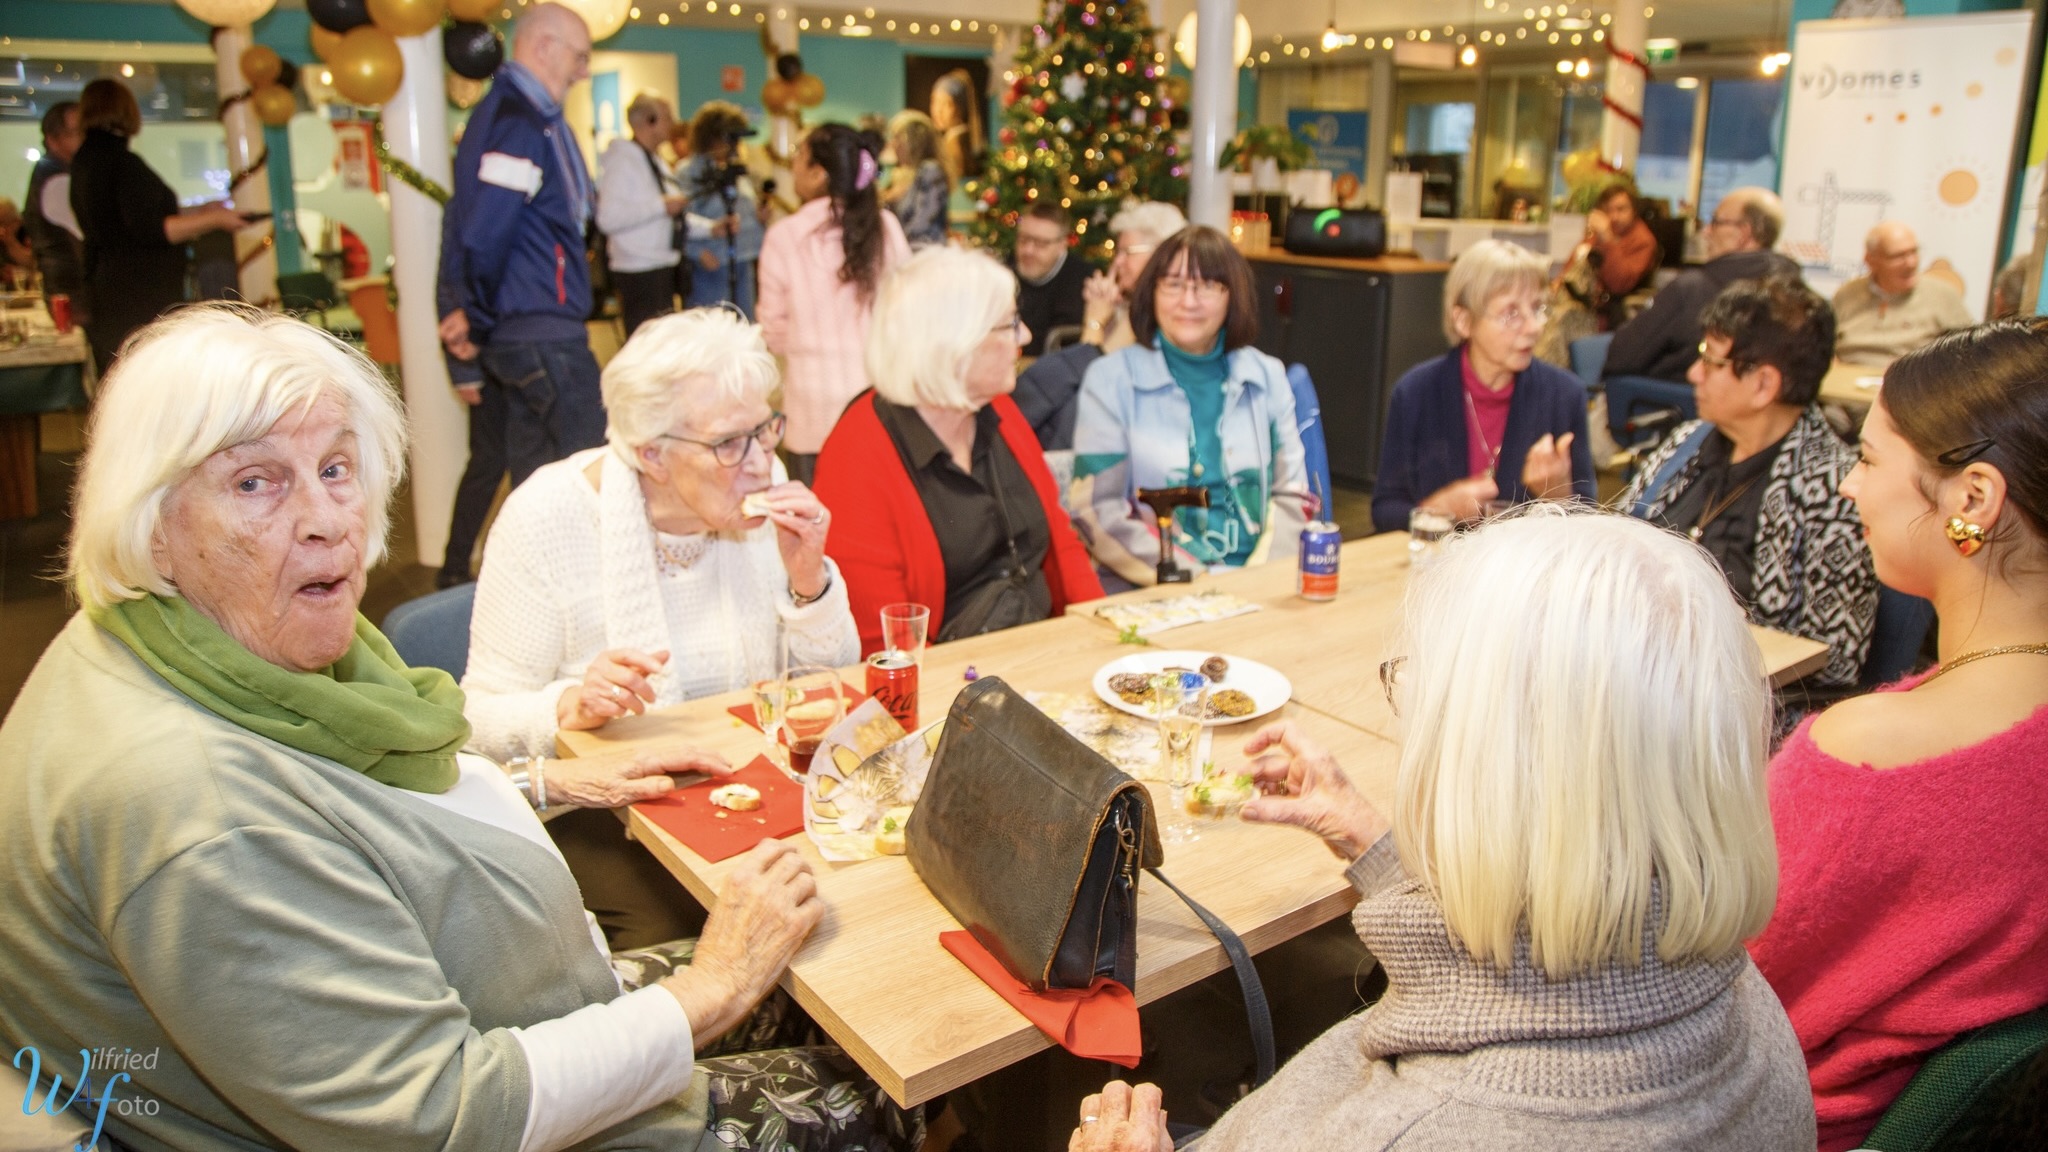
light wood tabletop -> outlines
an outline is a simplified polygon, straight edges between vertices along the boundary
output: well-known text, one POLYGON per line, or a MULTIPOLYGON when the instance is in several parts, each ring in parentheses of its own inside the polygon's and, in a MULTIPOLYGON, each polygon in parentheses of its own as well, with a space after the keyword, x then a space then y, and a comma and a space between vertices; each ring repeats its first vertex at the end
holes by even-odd
POLYGON ((1822 403, 1834 404, 1859 414, 1868 409, 1877 397, 1884 372, 1884 368, 1833 361, 1821 385, 1819 397, 1822 403))
MULTIPOLYGON (((1194 584, 1142 589, 1110 598, 1114 601, 1166 598, 1209 589, 1231 593, 1261 606, 1259 612, 1170 630, 1155 638, 1155 643, 1174 648, 1209 650, 1248 657, 1273 666, 1292 681, 1295 701, 1341 721, 1398 740, 1396 724, 1375 672, 1378 662, 1394 655, 1409 570, 1406 534, 1395 532, 1349 541, 1342 546, 1338 597, 1332 602, 1310 602, 1295 595, 1296 566, 1284 562, 1203 577, 1194 584)), ((1828 648, 1819 642, 1754 625, 1750 626, 1773 684, 1783 686, 1825 666, 1828 648)), ((1100 602, 1070 606, 1068 612, 1110 627, 1094 614, 1100 602)))
MULTIPOLYGON (((824 861, 804 836, 791 838, 817 871, 826 918, 795 959, 783 983, 802 1006, 901 1104, 916 1104, 988 1074, 1050 1045, 1041 1033, 942 949, 938 934, 958 927, 901 857, 838 865, 824 861)), ((1392 801, 1398 751, 1394 723, 1373 670, 1393 644, 1409 570, 1405 534, 1389 534, 1344 544, 1339 596, 1333 602, 1311 603, 1295 596, 1295 565, 1284 562, 1200 579, 1196 584, 1124 593, 1120 600, 1141 600, 1212 589, 1230 592, 1262 606, 1252 614, 1170 630, 1154 638, 1156 647, 1213 650, 1267 663, 1291 678, 1294 699, 1268 720, 1290 719, 1331 750, 1371 800, 1384 808, 1392 801)), ((1307 833, 1226 821, 1204 824, 1200 841, 1168 849, 1165 873, 1239 932, 1256 952, 1343 914, 1355 902, 1337 861, 1307 833)), ((1001 677, 1018 689, 1085 693, 1096 669, 1134 651, 1086 605, 1076 605, 1067 616, 927 650, 920 683, 920 718, 927 723, 942 716, 963 684, 966 668, 1001 677)), ((568 757, 604 749, 673 742, 709 749, 740 765, 766 749, 765 737, 725 711, 749 699, 737 691, 610 724, 596 732, 559 734, 558 751, 568 757)), ((1156 885, 1142 884, 1137 999, 1146 1004, 1228 966, 1221 948, 1182 904, 1156 885)), ((696 898, 710 906, 734 860, 711 864, 636 812, 626 812, 627 825, 696 898)), ((1825 645, 1755 628, 1765 665, 1781 682, 1807 673, 1825 661, 1825 645)), ((1216 729, 1213 759, 1227 771, 1262 720, 1216 729)), ((845 669, 846 681, 860 687, 862 669, 845 669)), ((1165 791, 1155 785, 1155 801, 1166 811, 1165 791)))
MULTIPOLYGON (((842 865, 825 862, 804 836, 791 837, 817 872, 826 918, 794 959, 783 986, 900 1104, 917 1104, 1049 1047, 1048 1039, 941 947, 938 933, 959 928, 900 856, 842 865)), ((1355 903, 1339 862, 1311 834, 1232 821, 1202 822, 1199 841, 1167 848, 1164 873, 1236 930, 1254 951, 1264 950, 1341 915, 1355 903)), ((963 684, 967 665, 1025 690, 1083 691, 1099 666, 1133 650, 1096 622, 1069 616, 927 650, 921 678, 921 719, 940 718, 963 684)), ((1147 1004, 1229 965, 1221 947, 1184 905, 1157 885, 1141 881, 1136 998, 1147 1004)), ((738 765, 764 750, 764 737, 724 711, 747 698, 738 691, 614 723, 594 733, 560 733, 557 746, 564 756, 656 742, 677 741, 719 752, 738 765)), ((1369 798, 1382 806, 1391 802, 1397 750, 1391 742, 1298 704, 1289 704, 1267 720, 1290 719, 1331 750, 1369 798)), ((699 900, 709 905, 737 858, 713 865, 636 812, 627 812, 628 827, 699 900)), ((1261 721, 1216 729, 1215 760, 1228 768, 1261 721)), ((1152 785, 1161 813, 1169 807, 1163 787, 1152 785)), ((859 669, 848 669, 847 680, 859 686, 859 669)))

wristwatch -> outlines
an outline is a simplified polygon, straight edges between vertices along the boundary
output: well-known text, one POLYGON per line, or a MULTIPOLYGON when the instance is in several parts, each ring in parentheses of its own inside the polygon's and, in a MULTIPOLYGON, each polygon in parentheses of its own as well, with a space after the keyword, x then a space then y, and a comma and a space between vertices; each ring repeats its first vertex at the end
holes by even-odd
POLYGON ((815 603, 823 598, 832 588, 832 574, 828 566, 825 581, 817 594, 808 597, 798 594, 792 584, 788 590, 794 606, 801 608, 815 603))

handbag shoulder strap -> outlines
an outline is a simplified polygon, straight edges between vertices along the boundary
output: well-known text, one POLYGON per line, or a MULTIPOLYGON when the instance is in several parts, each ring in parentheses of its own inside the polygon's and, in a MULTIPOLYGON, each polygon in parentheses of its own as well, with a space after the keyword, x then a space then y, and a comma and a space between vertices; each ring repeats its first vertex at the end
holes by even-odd
POLYGON ((1248 950, 1239 936, 1221 920, 1168 880, 1158 868, 1148 868, 1147 872, 1187 905, 1220 942, 1230 960, 1240 985, 1246 1009, 1256 1063, 1254 1088, 1263 1085, 1273 1076, 1276 1066, 1276 1050, 1270 1011, 1262 983, 1248 950))
POLYGON ((1630 516, 1640 519, 1648 519, 1651 504, 1698 452, 1711 432, 1715 430, 1714 425, 1704 421, 1681 442, 1640 492, 1636 501, 1627 511, 1630 516))

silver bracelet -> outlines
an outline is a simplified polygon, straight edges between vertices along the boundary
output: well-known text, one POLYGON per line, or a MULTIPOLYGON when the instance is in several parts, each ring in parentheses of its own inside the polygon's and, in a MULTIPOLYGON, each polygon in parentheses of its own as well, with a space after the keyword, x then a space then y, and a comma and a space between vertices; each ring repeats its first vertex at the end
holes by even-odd
POLYGON ((546 761, 544 757, 518 756, 503 766, 513 784, 538 812, 545 812, 549 806, 544 775, 546 761))
POLYGON ((825 580, 818 593, 814 596, 806 597, 797 593, 792 584, 788 590, 794 606, 799 608, 808 606, 822 600, 832 587, 831 569, 827 569, 825 580))

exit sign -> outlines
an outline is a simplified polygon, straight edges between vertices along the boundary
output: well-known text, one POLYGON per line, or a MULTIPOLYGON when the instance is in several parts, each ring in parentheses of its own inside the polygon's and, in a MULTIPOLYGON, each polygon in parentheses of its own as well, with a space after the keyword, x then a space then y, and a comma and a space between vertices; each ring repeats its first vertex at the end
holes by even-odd
POLYGON ((1645 41, 1645 55, 1647 62, 1653 65, 1664 65, 1675 61, 1679 56, 1680 42, 1674 38, 1657 38, 1645 41))

